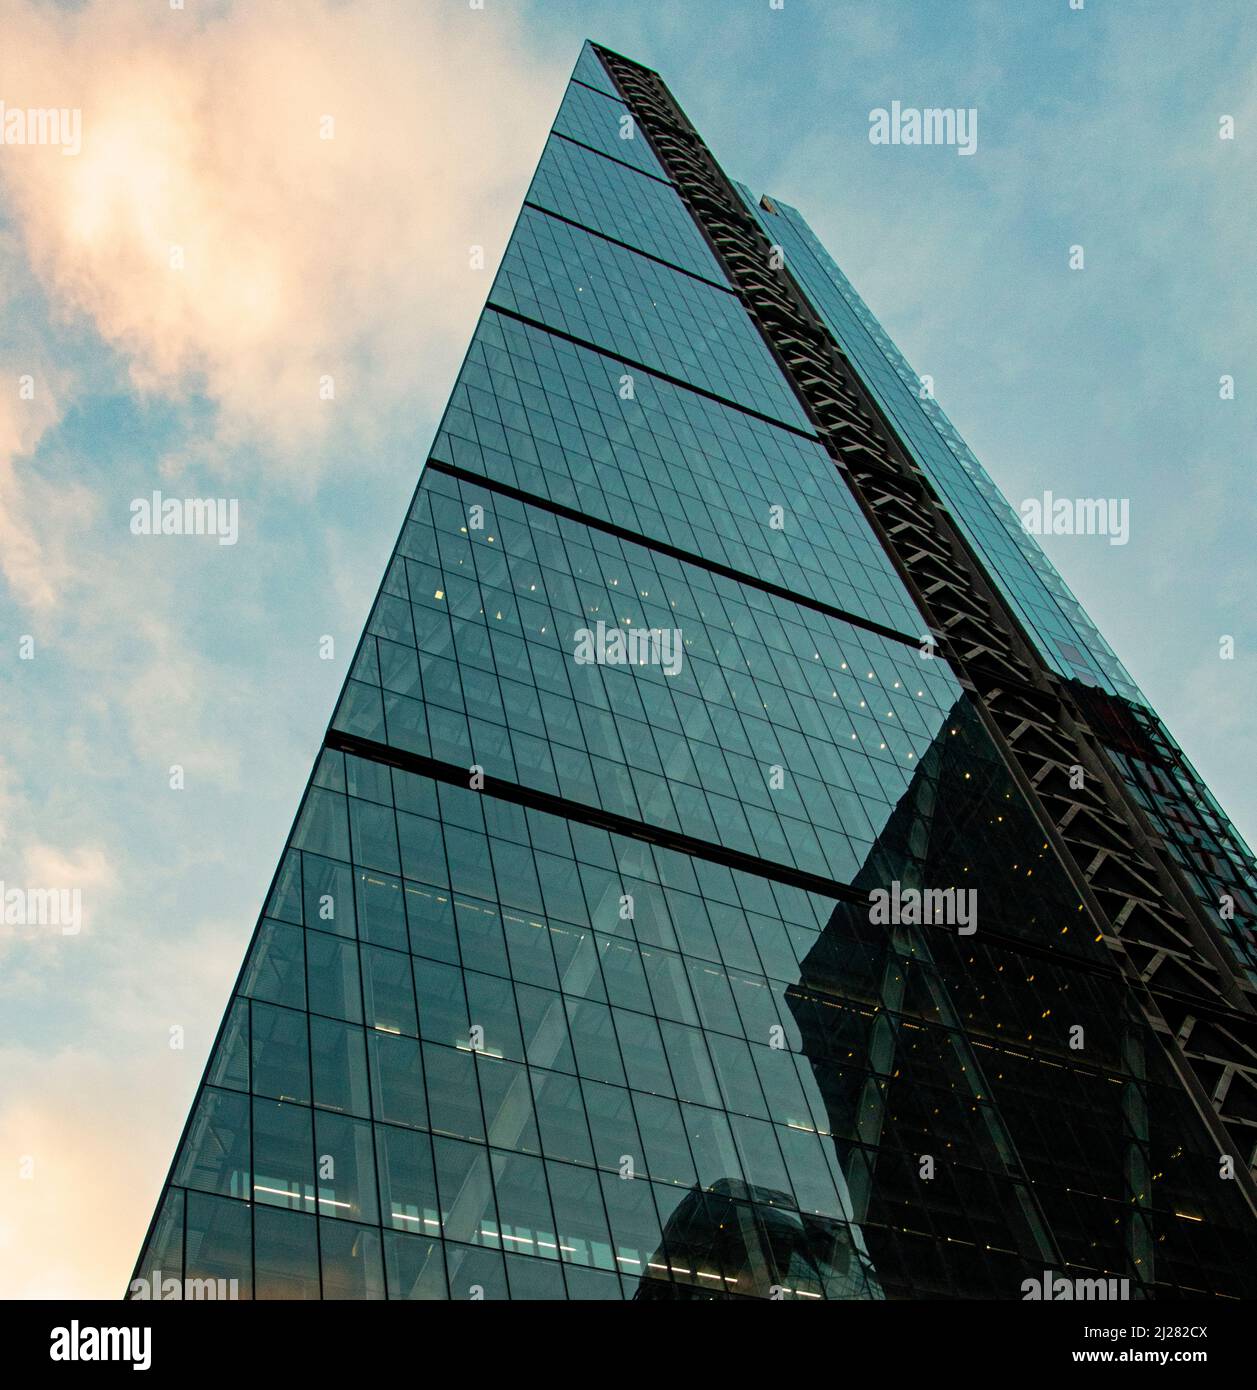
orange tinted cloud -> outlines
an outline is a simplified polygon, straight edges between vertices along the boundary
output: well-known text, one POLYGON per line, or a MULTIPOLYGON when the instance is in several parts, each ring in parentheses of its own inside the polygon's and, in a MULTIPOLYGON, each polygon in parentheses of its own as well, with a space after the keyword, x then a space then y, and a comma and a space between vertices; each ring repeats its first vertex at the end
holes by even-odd
MULTIPOLYGON (((107 344, 137 390, 179 403, 197 392, 216 407, 213 435, 199 442, 201 463, 282 472, 281 487, 303 485, 329 460, 356 469, 384 420, 392 433, 430 428, 483 301, 575 52, 537 60, 503 6, 262 0, 234 8, 97 0, 77 10, 6 0, 0 95, 8 108, 81 108, 81 153, 39 146, 0 146, 0 205, 11 234, 0 233, 0 566, 10 594, 34 614, 40 654, 58 638, 69 669, 91 670, 82 701, 129 736, 143 778, 177 760, 202 782, 231 777, 232 752, 209 717, 229 683, 182 624, 177 582, 155 583, 144 552, 126 535, 126 509, 71 458, 33 467, 39 449, 87 388, 85 367, 59 354, 63 342, 107 344), (321 377, 335 378, 335 401, 319 400, 321 377), (486 269, 470 268, 471 246, 484 246, 486 269), (29 400, 17 396, 20 376, 35 383, 29 400), (356 445, 337 455, 329 439, 356 445)), ((62 729, 40 782, 80 776, 84 826, 48 827, 0 781, 0 866, 13 882, 82 886, 84 932, 47 936, 20 953, 4 941, 5 995, 27 1007, 37 991, 79 1028, 30 1030, 0 1051, 0 1296, 119 1295, 156 1195, 156 1178, 138 1186, 130 1177, 163 1172, 210 1038, 193 1030, 208 997, 223 1000, 244 941, 201 921, 160 921, 131 859, 106 857, 124 839, 106 819, 94 834, 99 747, 73 744, 91 722, 62 729), (187 1052, 170 1050, 169 1026, 189 1022, 187 1052)), ((171 492, 187 458, 151 460, 171 492)), ((108 382, 114 360, 99 352, 97 379, 108 382)), ((416 472, 416 454, 386 463, 416 472)))
MULTIPOLYGON (((95 2, 71 12, 18 0, 10 5, 0 63, 0 95, 9 106, 82 109, 81 154, 37 146, 0 148, 0 185, 32 269, 56 311, 81 315, 123 357, 137 389, 174 396, 198 389, 217 405, 216 444, 269 447, 301 477, 311 465, 303 449, 332 427, 349 425, 360 440, 380 414, 440 404, 551 119, 560 75, 529 59, 519 27, 501 6, 479 11, 457 5, 266 0, 206 18, 194 8, 95 2), (470 269, 471 246, 484 246, 489 269, 470 269), (336 400, 320 400, 320 384, 331 377, 336 400)), ((12 438, 0 437, 7 461, 21 451, 12 438)))

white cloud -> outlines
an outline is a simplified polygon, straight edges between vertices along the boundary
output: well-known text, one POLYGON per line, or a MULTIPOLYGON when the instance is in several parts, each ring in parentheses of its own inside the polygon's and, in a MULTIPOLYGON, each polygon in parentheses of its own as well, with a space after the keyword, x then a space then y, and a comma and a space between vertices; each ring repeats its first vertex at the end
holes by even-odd
MULTIPOLYGON (((191 452, 211 468, 256 470, 260 454, 292 484, 307 487, 330 461, 316 446, 330 436, 347 442, 340 465, 355 468, 386 420, 438 403, 480 305, 553 111, 557 81, 525 60, 526 38, 510 14, 391 3, 353 9, 326 0, 241 6, 218 18, 100 2, 72 11, 17 0, 5 23, 22 40, 0 48, 0 87, 9 106, 54 104, 83 110, 82 152, 73 158, 52 147, 5 148, 0 177, 30 265, 57 315, 80 316, 123 357, 135 389, 179 400, 203 392, 216 407, 214 437, 191 452), (470 246, 484 246, 489 269, 470 269, 470 246), (336 398, 320 400, 320 383, 331 377, 336 398)), ((41 532, 86 499, 45 489, 17 467, 59 415, 47 394, 21 412, 0 388, 0 511, 6 514, 5 570, 20 599, 47 607, 68 578, 41 532)))

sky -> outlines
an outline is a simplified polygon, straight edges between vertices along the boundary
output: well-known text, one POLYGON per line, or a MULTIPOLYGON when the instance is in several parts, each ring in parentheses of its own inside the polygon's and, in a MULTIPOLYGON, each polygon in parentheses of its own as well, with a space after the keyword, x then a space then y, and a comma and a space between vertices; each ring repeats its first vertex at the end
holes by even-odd
POLYGON ((781 0, 178 0, 0 1, 0 103, 81 110, 81 149, 0 143, 0 883, 79 889, 79 933, 0 931, 0 1297, 121 1296, 302 789, 421 465, 582 41, 588 36, 659 70, 730 175, 798 207, 1013 503, 1043 495, 1128 499, 1131 538, 1047 536, 1045 549, 1248 840, 1257 837, 1253 704, 1257 547, 1253 546, 1257 296, 1251 216, 1257 201, 1257 11, 1248 0, 1213 0, 1205 13, 1174 0, 781 0), (131 503, 154 493, 234 499, 238 540, 132 535, 131 503), (870 144, 870 112, 892 105, 976 109, 977 150, 870 144))

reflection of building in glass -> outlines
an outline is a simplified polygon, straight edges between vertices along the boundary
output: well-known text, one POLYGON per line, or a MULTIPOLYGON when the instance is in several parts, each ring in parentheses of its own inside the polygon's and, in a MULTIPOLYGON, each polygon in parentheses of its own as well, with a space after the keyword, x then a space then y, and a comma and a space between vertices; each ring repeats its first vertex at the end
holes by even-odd
POLYGON ((730 185, 655 74, 590 45, 581 55, 419 482, 269 893, 138 1261, 136 1278, 236 1279, 241 1298, 553 1299, 1019 1297, 1026 1277, 1126 1277, 1138 1296, 1253 1295, 1255 1078, 1251 857, 1094 628, 797 212, 730 185), (977 933, 869 921, 869 891, 889 887, 974 893, 977 933), (1224 891, 1237 905, 1225 922, 1212 909, 1224 891))
POLYGON ((654 1255, 634 1297, 640 1300, 682 1300, 743 1297, 766 1299, 867 1299, 881 1296, 866 1255, 858 1247, 858 1233, 843 1222, 796 1211, 792 1195, 750 1187, 740 1182, 723 1180, 687 1194, 665 1229, 665 1242, 654 1255))
POLYGON ((961 968, 967 991, 1000 989, 1003 960, 991 967, 987 938, 1051 940, 1078 915, 1076 902, 965 696, 955 704, 853 883, 861 899, 839 903, 787 996, 825 1105, 839 1168, 847 1178, 851 1214, 891 1292, 941 1293, 965 1286, 976 1249, 986 1270, 979 1292, 998 1294, 1000 1264, 1024 1260, 1036 1269, 1054 1250, 1001 1106, 986 1074, 1005 1046, 971 1017, 962 1021, 953 994, 952 966, 961 968), (977 932, 970 938, 945 925, 871 927, 868 894, 893 882, 915 889, 971 884, 977 903, 977 932), (911 1229, 951 1223, 946 1240, 935 1242, 933 1263, 948 1272, 937 1282, 905 1260, 911 1229))

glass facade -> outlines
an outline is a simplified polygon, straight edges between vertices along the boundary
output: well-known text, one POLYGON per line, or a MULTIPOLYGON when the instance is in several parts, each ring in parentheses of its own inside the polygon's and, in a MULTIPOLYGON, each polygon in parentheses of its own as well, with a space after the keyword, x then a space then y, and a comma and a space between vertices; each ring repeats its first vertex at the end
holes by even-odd
MULTIPOLYGON (((927 623, 820 439, 788 378, 598 55, 583 50, 417 489, 271 888, 134 1274, 235 1280, 240 1298, 359 1299, 1015 1298, 1047 1269, 1130 1280, 1137 1296, 1254 1295, 1255 1227, 1236 1184, 1217 1181, 1218 1151, 1086 917, 1083 901, 955 670, 920 647, 927 623), (892 886, 897 895, 950 893, 951 919, 878 918, 869 905, 892 886)), ((1029 625, 1112 694, 1128 679, 1065 589, 1005 526, 994 491, 925 415, 932 466, 1029 625)), ((858 304, 797 215, 782 209, 800 277, 837 334, 853 331, 858 304)), ((891 390, 885 343, 866 371, 891 390)))
POLYGON ((1128 790, 1164 837, 1203 908, 1217 922, 1247 978, 1257 986, 1257 878, 1253 855, 1039 545, 1022 525, 1017 514, 854 288, 795 209, 771 196, 757 201, 744 185, 736 186, 769 238, 780 250, 828 329, 860 371, 861 378, 943 500, 1050 668, 1085 687, 1102 690, 1114 698, 1107 720, 1127 721, 1137 734, 1115 753, 1128 790), (1227 896, 1235 900, 1233 916, 1219 917, 1217 907, 1227 896), (1140 755, 1135 744, 1152 745, 1140 755))

